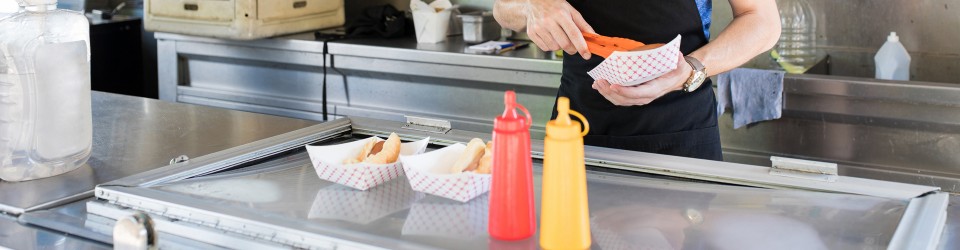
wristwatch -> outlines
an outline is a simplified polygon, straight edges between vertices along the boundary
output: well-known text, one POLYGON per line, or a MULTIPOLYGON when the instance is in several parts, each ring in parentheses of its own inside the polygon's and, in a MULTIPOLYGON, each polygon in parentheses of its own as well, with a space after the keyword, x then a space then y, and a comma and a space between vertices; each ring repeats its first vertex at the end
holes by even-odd
POLYGON ((685 61, 690 64, 693 69, 691 75, 683 85, 683 91, 688 92, 692 92, 698 89, 702 84, 706 80, 707 76, 706 70, 703 64, 697 59, 693 57, 689 56, 684 56, 685 61))

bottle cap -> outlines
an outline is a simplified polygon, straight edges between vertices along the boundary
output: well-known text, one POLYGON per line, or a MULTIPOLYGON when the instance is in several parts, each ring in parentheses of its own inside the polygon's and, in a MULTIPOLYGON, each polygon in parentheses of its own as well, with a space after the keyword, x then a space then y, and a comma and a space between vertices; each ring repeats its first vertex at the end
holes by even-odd
POLYGON ((516 95, 514 91, 506 91, 504 97, 505 108, 501 116, 497 117, 494 122, 494 131, 508 132, 511 131, 524 130, 528 129, 532 121, 528 112, 524 107, 516 102, 516 95), (525 117, 518 114, 517 109, 519 109, 524 112, 525 117))
POLYGON ((899 42, 899 38, 896 32, 891 32, 889 36, 887 41, 894 42, 899 42))
POLYGON ((546 132, 547 137, 558 139, 570 139, 586 135, 589 130, 589 125, 585 118, 576 111, 570 110, 569 105, 569 99, 566 97, 559 97, 557 101, 557 118, 547 123, 546 132), (584 129, 582 132, 581 129, 580 122, 571 119, 570 115, 575 116, 584 122, 584 129))

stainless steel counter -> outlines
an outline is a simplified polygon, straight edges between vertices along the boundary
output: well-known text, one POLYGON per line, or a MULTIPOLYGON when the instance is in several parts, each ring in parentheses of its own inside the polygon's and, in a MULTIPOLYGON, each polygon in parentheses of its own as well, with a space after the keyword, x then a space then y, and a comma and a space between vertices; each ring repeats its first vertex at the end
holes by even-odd
POLYGON ((93 146, 91 156, 86 165, 76 170, 54 177, 24 182, 0 182, 0 208, 2 212, 16 215, 28 211, 52 207, 91 196, 95 185, 107 182, 169 164, 171 159, 181 155, 196 157, 311 125, 315 122, 206 107, 171 103, 162 101, 97 92, 93 92, 92 104, 93 114, 93 146))
POLYGON ((103 241, 103 237, 98 238, 82 230, 86 212, 82 206, 61 206, 71 202, 93 197, 93 189, 97 185, 170 164, 170 160, 181 155, 197 157, 312 125, 317 122, 236 111, 97 92, 92 92, 93 126, 93 147, 91 156, 86 165, 74 171, 54 177, 24 182, 0 182, 0 206, 10 218, 0 220, 0 246, 19 248, 30 248, 40 245, 23 244, 23 234, 35 233, 39 242, 47 238, 47 231, 30 229, 36 227, 55 228, 55 231, 68 231, 72 234, 103 241), (16 223, 33 224, 29 228, 16 223))

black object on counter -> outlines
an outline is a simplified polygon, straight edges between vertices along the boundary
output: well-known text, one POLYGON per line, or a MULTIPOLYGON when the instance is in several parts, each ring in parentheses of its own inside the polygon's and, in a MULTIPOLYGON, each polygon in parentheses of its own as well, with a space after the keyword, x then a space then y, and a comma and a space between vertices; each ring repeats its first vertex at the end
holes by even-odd
POLYGON ((360 16, 346 25, 346 33, 348 37, 370 37, 393 38, 407 36, 409 23, 405 14, 394 7, 390 4, 386 5, 371 7, 364 9, 360 16))

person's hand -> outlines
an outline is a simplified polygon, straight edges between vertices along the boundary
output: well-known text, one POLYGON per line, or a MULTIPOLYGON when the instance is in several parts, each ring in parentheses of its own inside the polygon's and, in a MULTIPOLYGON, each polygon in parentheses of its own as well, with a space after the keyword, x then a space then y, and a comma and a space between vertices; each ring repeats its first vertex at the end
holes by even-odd
POLYGON ((589 59, 591 54, 583 37, 583 32, 596 33, 593 29, 583 18, 580 13, 564 0, 530 0, 527 6, 527 20, 526 31, 531 40, 540 48, 546 51, 553 51, 561 49, 571 55, 579 53, 585 59, 589 59))
POLYGON ((690 76, 693 70, 691 66, 684 60, 681 54, 676 69, 648 82, 632 86, 624 86, 617 84, 612 84, 603 79, 595 81, 592 87, 612 103, 619 106, 630 106, 645 105, 666 94, 672 91, 681 90, 684 84, 690 76))

